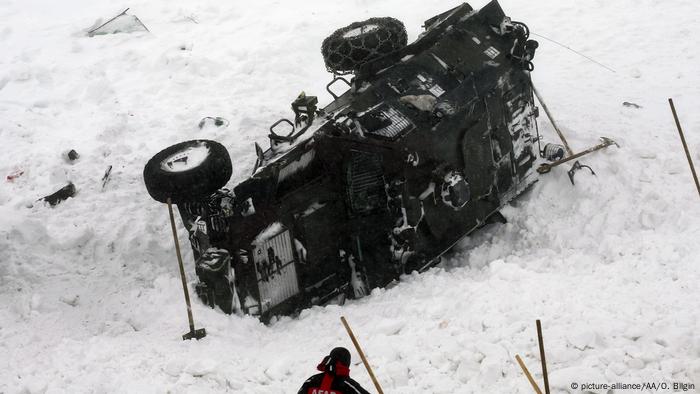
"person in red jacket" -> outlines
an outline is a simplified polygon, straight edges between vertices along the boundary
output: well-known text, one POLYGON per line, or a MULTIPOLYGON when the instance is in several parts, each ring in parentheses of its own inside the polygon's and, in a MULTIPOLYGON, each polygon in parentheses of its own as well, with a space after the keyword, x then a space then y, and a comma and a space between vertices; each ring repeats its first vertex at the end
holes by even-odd
POLYGON ((315 375, 306 380, 298 392, 298 394, 370 394, 361 385, 349 377, 351 354, 346 348, 338 347, 332 350, 329 355, 324 358, 317 368, 321 373, 315 375))

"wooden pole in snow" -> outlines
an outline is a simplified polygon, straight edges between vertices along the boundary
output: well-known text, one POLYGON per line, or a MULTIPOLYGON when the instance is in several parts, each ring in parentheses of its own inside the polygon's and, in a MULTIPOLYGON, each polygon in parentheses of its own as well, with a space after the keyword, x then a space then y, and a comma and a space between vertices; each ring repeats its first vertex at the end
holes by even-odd
POLYGON ((676 125, 678 129, 683 147, 693 176, 698 193, 700 194, 700 184, 695 169, 684 135, 673 101, 670 97, 668 100, 675 120, 676 125))
POLYGON ((574 154, 566 139, 558 126, 545 103, 537 90, 533 83, 532 87, 535 95, 542 106, 547 116, 559 137, 564 146, 568 156, 572 156, 574 154))
POLYGON ((515 355, 516 360, 520 366, 534 390, 537 394, 542 394, 541 390, 531 375, 529 371, 522 360, 519 355, 515 355))
POLYGON ((543 377, 544 380, 545 394, 550 394, 547 370, 545 356, 543 340, 541 324, 539 318, 536 322, 537 331, 539 346, 541 360, 543 377))
POLYGON ((353 332, 344 316, 341 316, 341 321, 344 326, 354 345, 357 351, 360 356, 363 363, 376 389, 379 394, 384 394, 382 389, 374 374, 372 369, 367 360, 353 332))

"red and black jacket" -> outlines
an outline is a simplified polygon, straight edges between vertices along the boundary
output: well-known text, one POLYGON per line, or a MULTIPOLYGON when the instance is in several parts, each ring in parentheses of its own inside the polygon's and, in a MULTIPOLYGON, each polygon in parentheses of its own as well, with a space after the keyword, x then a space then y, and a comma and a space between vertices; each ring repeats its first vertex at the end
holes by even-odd
POLYGON ((304 383, 297 394, 370 394, 361 385, 349 377, 349 368, 339 362, 331 363, 327 356, 316 368, 322 372, 311 377, 304 383))

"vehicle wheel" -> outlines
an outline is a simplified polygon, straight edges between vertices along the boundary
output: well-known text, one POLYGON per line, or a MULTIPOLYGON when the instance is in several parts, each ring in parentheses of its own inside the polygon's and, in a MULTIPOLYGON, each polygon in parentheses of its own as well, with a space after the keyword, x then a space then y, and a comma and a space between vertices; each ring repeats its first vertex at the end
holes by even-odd
POLYGON ((204 199, 225 185, 231 177, 232 171, 231 159, 225 147, 217 142, 208 140, 192 140, 173 145, 156 154, 145 166, 143 174, 145 185, 151 197, 160 202, 166 202, 169 197, 173 203, 192 202, 204 199))
POLYGON ((352 23, 348 26, 337 30, 323 41, 321 50, 327 69, 336 74, 349 74, 364 64, 372 60, 399 50, 407 45, 407 34, 403 23, 396 19, 388 17, 382 18, 371 18, 365 21, 352 23))

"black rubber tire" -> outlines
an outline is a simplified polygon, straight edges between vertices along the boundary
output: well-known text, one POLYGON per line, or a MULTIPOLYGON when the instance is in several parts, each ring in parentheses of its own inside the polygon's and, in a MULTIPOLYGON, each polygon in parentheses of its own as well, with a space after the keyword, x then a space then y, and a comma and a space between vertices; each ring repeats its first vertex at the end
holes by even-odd
POLYGON ((232 165, 230 157, 225 147, 217 142, 209 140, 191 140, 171 146, 161 151, 148 161, 143 172, 144 182, 151 197, 160 202, 166 203, 169 197, 174 204, 188 202, 201 201, 225 185, 232 175, 232 165), (163 169, 161 163, 178 152, 190 148, 201 146, 203 143, 209 150, 207 157, 198 165, 187 170, 176 172, 167 171, 163 169))
POLYGON ((328 70, 336 74, 347 74, 354 71, 367 62, 394 52, 406 46, 407 42, 407 33, 402 22, 393 18, 385 17, 383 18, 373 18, 360 22, 356 22, 337 30, 323 41, 321 49, 325 64, 328 70), (354 30, 364 28, 368 29, 348 37, 345 36, 354 30))

